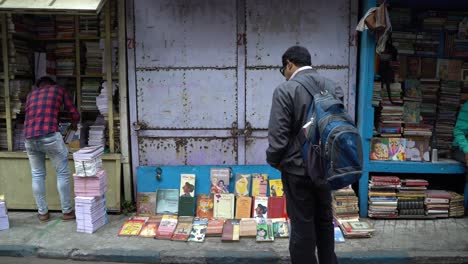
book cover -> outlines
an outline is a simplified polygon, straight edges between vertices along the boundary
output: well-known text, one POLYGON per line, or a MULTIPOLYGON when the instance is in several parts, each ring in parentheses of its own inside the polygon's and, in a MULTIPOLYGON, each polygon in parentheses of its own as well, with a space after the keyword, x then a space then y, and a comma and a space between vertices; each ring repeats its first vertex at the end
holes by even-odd
POLYGON ((156 211, 156 192, 138 192, 137 195, 137 215, 155 215, 156 211))
POLYGON ((345 241, 345 239, 341 230, 339 226, 335 226, 334 229, 334 239, 335 243, 344 243, 345 241))
POLYGON ((236 196, 249 196, 250 192, 251 180, 251 174, 247 174, 237 173, 236 175, 234 188, 234 192, 236 196))
POLYGON ((212 218, 213 216, 214 201, 213 194, 199 194, 197 197, 197 209, 196 216, 199 217, 208 218, 212 218))
POLYGON ((252 198, 251 197, 238 196, 236 199, 235 218, 238 219, 245 218, 249 218, 251 215, 252 198))
POLYGON ((252 175, 252 196, 267 196, 268 175, 269 174, 263 174, 255 173, 253 174, 252 175))
POLYGON ((256 196, 258 197, 253 197, 253 204, 252 217, 255 218, 268 218, 268 197, 256 196))
POLYGON ((214 210, 213 214, 215 218, 220 218, 229 219, 234 218, 234 207, 235 205, 234 194, 230 193, 216 193, 218 194, 214 194, 214 210))
POLYGON ((220 219, 212 218, 214 219, 210 219, 209 218, 206 232, 206 236, 221 236, 223 231, 224 221, 224 219, 220 219))
POLYGON ((176 227, 172 236, 171 240, 176 241, 186 241, 189 239, 190 233, 191 233, 193 224, 192 225, 193 217, 179 217, 177 226, 176 227))
POLYGON ((275 197, 283 196, 284 195, 283 188, 282 180, 280 179, 271 179, 270 178, 269 183, 270 196, 275 197))
POLYGON ((239 241, 240 237, 240 220, 238 219, 228 219, 224 222, 223 229, 221 239, 223 242, 230 241, 239 241))
POLYGON ((405 157, 406 145, 406 139, 404 138, 389 138, 388 141, 388 150, 389 160, 399 161, 403 161, 407 158, 405 157))
POLYGON ((284 218, 271 218, 273 230, 273 236, 276 238, 285 238, 289 237, 289 226, 287 220, 284 218))
POLYGON ((181 174, 180 187, 180 196, 183 197, 195 197, 194 192, 195 194, 195 181, 196 177, 195 174, 181 174))
POLYGON ((348 222, 350 226, 351 227, 353 232, 373 232, 374 230, 373 226, 369 223, 369 222, 360 220, 356 222, 348 222))
POLYGON ((188 239, 189 242, 203 242, 205 238, 208 221, 208 218, 204 218, 196 217, 193 220, 193 222, 192 229, 188 239))
POLYGON ((421 73, 421 62, 420 57, 407 57, 406 60, 407 69, 406 72, 407 77, 412 78, 419 78, 421 73))
POLYGON ((259 242, 270 242, 274 241, 274 237, 272 228, 272 224, 271 220, 264 220, 266 221, 261 221, 257 222, 257 228, 256 241, 259 242))
POLYGON ((210 193, 214 194, 215 193, 229 193, 229 186, 230 182, 231 170, 228 168, 211 168, 210 171, 210 178, 211 184, 210 193))
POLYGON ((406 160, 409 161, 422 161, 429 162, 430 160, 430 138, 426 137, 407 137, 406 140, 406 148, 405 152, 406 160))
POLYGON ((128 219, 130 220, 125 220, 118 234, 120 236, 138 236, 142 228, 146 221, 144 220, 132 219, 128 219))
POLYGON ((176 228, 178 221, 178 217, 175 215, 163 215, 155 237, 157 239, 163 239, 170 240, 176 228))
POLYGON ((370 158, 372 160, 388 160, 389 158, 388 145, 388 138, 383 138, 375 137, 371 139, 371 143, 370 158))
POLYGON ((243 237, 255 237, 256 235, 256 227, 257 223, 255 219, 253 218, 242 218, 240 221, 240 236, 243 237))
POLYGON ((177 215, 178 213, 179 194, 179 190, 177 189, 160 189, 156 191, 156 214, 161 214, 165 215, 166 214, 177 215))
POLYGON ((437 59, 437 78, 444 80, 448 80, 449 64, 449 60, 447 59, 439 59, 441 58, 437 59))
POLYGON ((153 238, 156 236, 156 233, 162 218, 162 215, 157 215, 155 216, 151 216, 146 222, 142 228, 139 235, 140 237, 153 238))
POLYGON ((422 97, 422 93, 420 85, 420 81, 416 79, 405 79, 404 84, 404 96, 405 98, 418 99, 420 100, 422 97))
POLYGON ((178 215, 181 216, 192 216, 192 218, 195 214, 195 205, 196 207, 195 201, 195 197, 181 196, 180 195, 179 202, 178 215))
POLYGON ((284 201, 285 197, 283 196, 279 196, 281 197, 268 197, 268 203, 267 212, 268 218, 282 218, 283 216, 285 202, 284 201))
POLYGON ((419 124, 421 120, 421 113, 420 108, 421 110, 421 104, 420 102, 406 101, 404 102, 403 113, 403 120, 407 123, 417 123, 419 124))
POLYGON ((451 59, 453 60, 449 60, 448 65, 448 67, 447 80, 461 81, 461 72, 462 68, 463 60, 455 60, 451 59))

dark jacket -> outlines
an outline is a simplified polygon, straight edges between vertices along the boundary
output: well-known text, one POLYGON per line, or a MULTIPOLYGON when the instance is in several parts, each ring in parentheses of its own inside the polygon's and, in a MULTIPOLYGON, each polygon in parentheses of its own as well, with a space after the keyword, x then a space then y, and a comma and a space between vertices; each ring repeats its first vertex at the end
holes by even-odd
POLYGON ((315 70, 307 70, 303 70, 297 73, 294 78, 279 85, 275 90, 273 94, 272 104, 268 129, 268 139, 269 145, 266 151, 266 157, 268 164, 277 168, 279 165, 283 171, 291 174, 303 176, 305 173, 302 151, 302 147, 297 139, 297 135, 300 129, 306 122, 307 115, 312 99, 311 95, 298 83, 292 80, 299 76, 305 76, 312 78, 320 84, 324 79, 325 87, 329 92, 334 92, 337 97, 343 99, 343 93, 342 89, 329 79, 319 76, 315 70))

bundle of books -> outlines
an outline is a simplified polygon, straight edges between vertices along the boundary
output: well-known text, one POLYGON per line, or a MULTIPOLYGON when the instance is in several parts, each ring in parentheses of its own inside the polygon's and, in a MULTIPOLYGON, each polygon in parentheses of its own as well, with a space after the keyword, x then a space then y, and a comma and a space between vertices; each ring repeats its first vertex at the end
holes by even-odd
POLYGON ((437 138, 437 145, 438 153, 443 155, 449 152, 452 144, 453 138, 453 128, 455 125, 457 117, 457 112, 459 107, 460 101, 460 81, 441 81, 441 86, 439 92, 439 97, 437 117, 437 121, 435 126, 435 130, 437 138))
POLYGON ((8 148, 7 135, 6 121, 4 120, 0 120, 0 149, 6 149, 8 148))
POLYGON ((37 35, 38 39, 52 39, 56 37, 55 26, 56 28, 54 16, 35 16, 35 28, 37 35))
POLYGON ((430 217, 445 218, 449 216, 449 203, 451 196, 447 191, 443 190, 427 190, 426 193, 425 203, 426 209, 426 215, 430 217))
POLYGON ((380 218, 394 218, 398 216, 397 206, 398 198, 397 200, 396 190, 401 186, 399 177, 394 176, 372 176, 369 185, 369 208, 368 213, 369 217, 380 218))
POLYGON ((98 124, 89 126, 90 129, 89 130, 88 145, 91 146, 104 146, 106 141, 105 136, 105 125, 96 125, 98 124))
POLYGON ((10 229, 9 228, 9 221, 7 211, 6 202, 4 196, 5 195, 0 195, 0 230, 10 229))
POLYGON ((24 124, 20 122, 16 122, 14 132, 14 149, 17 150, 24 151, 25 149, 24 141, 25 141, 24 133, 23 132, 24 124))
POLYGON ((56 48, 55 52, 56 60, 56 74, 59 75, 68 76, 72 76, 75 72, 75 47, 74 43, 68 42, 61 42, 63 43, 59 43, 55 44, 56 48))
POLYGON ((449 191, 450 196, 449 209, 449 216, 452 217, 462 217, 465 215, 464 200, 464 196, 452 191, 449 191))
POLYGON ((365 238, 372 237, 373 234, 375 230, 373 226, 373 224, 368 221, 360 220, 356 220, 358 221, 343 221, 339 224, 343 233, 344 237, 349 238, 365 238))
POLYGON ((420 86, 422 97, 421 109, 420 111, 422 118, 422 123, 433 127, 435 123, 437 110, 438 94, 440 83, 439 79, 420 79, 420 86))
POLYGON ((74 183, 75 203, 75 207, 77 227, 77 232, 92 233, 107 223, 106 202, 107 181, 106 172, 100 168, 103 166, 100 157, 104 151, 102 146, 97 147, 88 147, 81 149, 73 154, 75 165, 74 183))
POLYGON ((79 22, 80 24, 79 28, 81 37, 94 37, 98 36, 99 23, 98 18, 97 16, 80 16, 79 22))
POLYGON ((401 83, 392 83, 390 86, 390 98, 386 87, 383 88, 381 92, 382 99, 381 104, 381 109, 379 127, 379 132, 382 137, 397 137, 401 136, 402 130, 402 125, 404 122, 403 117, 404 109, 402 105, 403 101, 401 96, 402 94, 401 83))
POLYGON ((381 87, 382 83, 375 80, 373 88, 373 93, 372 106, 375 107, 379 107, 382 99, 382 97, 381 93, 382 89, 381 87))
POLYGON ((102 61, 103 63, 102 54, 102 49, 101 51, 99 42, 95 41, 87 41, 83 44, 85 44, 86 53, 85 57, 86 61, 85 72, 86 75, 100 75, 102 72, 102 61))
POLYGON ((81 89, 82 99, 81 110, 84 111, 94 111, 98 110, 98 108, 96 104, 96 98, 99 94, 99 89, 100 91, 101 83, 100 85, 101 80, 96 78, 87 78, 83 81, 81 89))
POLYGON ((75 29, 74 20, 74 16, 58 15, 56 17, 56 37, 59 38, 72 38, 74 37, 75 29))
POLYGON ((424 216, 425 214, 424 201, 426 196, 425 192, 429 184, 426 180, 414 179, 401 179, 401 186, 398 191, 397 195, 398 201, 398 211, 400 218, 407 217, 411 217, 424 216))
POLYGON ((333 197, 332 204, 333 214, 335 219, 340 219, 353 218, 358 217, 359 211, 358 202, 358 198, 355 193, 351 186, 349 186, 333 192, 333 197))

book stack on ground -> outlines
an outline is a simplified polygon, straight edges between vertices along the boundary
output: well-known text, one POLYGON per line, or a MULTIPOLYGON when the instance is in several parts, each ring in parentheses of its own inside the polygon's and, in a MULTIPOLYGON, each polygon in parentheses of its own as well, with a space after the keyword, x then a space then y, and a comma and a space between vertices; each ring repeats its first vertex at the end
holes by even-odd
POLYGON ((97 147, 89 147, 83 148, 73 154, 75 165, 74 183, 75 203, 75 208, 77 227, 77 232, 93 233, 107 223, 106 203, 107 179, 106 172, 102 168, 102 162, 100 157, 104 151, 102 146, 97 147))
POLYGON ((457 112, 459 107, 460 101, 460 93, 461 89, 460 85, 460 81, 441 81, 441 86, 439 92, 439 98, 437 116, 437 121, 435 127, 435 131, 437 138, 437 147, 439 155, 444 155, 448 154, 451 148, 453 139, 453 129, 455 125, 457 117, 457 112))
POLYGON ((0 230, 4 230, 9 229, 9 220, 7 212, 6 201, 5 203, 4 195, 0 195, 0 230))
POLYGON ((424 201, 425 199, 427 187, 429 184, 426 180, 420 179, 401 179, 401 186, 398 191, 397 195, 398 199, 398 212, 400 218, 417 218, 424 217, 425 215, 424 201))
POLYGON ((452 217, 463 217, 465 213, 464 202, 464 196, 452 191, 449 191, 450 196, 449 209, 449 216, 452 217))
POLYGON ((399 177, 394 176, 372 176, 369 185, 369 208, 368 213, 369 217, 380 218, 393 218, 397 217, 398 213, 397 208, 397 200, 396 190, 401 186, 399 177))
POLYGON ((340 219, 353 218, 358 217, 359 211, 358 202, 358 198, 355 193, 351 186, 349 186, 333 192, 333 198, 332 202, 333 214, 335 219, 340 219))
POLYGON ((449 203, 451 196, 447 191, 443 190, 427 190, 426 193, 425 203, 426 209, 426 215, 430 217, 445 218, 449 216, 449 203))
POLYGON ((339 226, 345 238, 366 238, 371 237, 373 233, 375 230, 372 223, 368 221, 361 220, 360 221, 359 216, 357 216, 353 218, 341 219, 334 219, 335 223, 339 226))

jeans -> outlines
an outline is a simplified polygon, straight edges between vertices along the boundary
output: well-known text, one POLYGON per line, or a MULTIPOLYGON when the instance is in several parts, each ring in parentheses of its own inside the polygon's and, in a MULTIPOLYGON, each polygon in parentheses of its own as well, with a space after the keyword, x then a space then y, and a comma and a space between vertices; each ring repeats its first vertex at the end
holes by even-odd
POLYGON ((292 264, 333 264, 338 263, 336 255, 334 251, 334 232, 332 206, 331 187, 325 180, 314 182, 307 176, 299 176, 282 172, 282 180, 286 198, 287 212, 290 219, 291 225, 289 247, 290 255, 292 264), (317 248, 317 257, 315 253, 317 248))
POLYGON ((39 214, 45 214, 48 212, 48 208, 46 200, 46 194, 45 181, 46 175, 45 156, 47 155, 50 159, 55 169, 57 176, 57 188, 60 196, 62 212, 64 213, 68 213, 72 211, 72 205, 70 185, 70 172, 68 160, 68 150, 59 132, 55 132, 44 136, 26 139, 25 142, 25 147, 28 155, 32 176, 32 188, 39 214))

